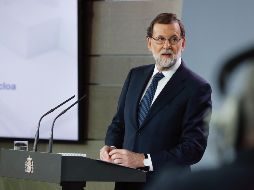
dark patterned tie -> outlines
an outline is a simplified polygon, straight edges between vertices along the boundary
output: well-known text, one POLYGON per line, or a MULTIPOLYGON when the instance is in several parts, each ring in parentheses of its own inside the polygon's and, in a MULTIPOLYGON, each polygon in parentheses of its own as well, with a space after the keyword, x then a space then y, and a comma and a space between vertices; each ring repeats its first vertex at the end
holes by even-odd
POLYGON ((164 76, 163 74, 158 72, 154 76, 151 83, 142 99, 139 105, 138 116, 139 127, 141 125, 146 117, 151 105, 155 92, 157 88, 158 83, 164 76))

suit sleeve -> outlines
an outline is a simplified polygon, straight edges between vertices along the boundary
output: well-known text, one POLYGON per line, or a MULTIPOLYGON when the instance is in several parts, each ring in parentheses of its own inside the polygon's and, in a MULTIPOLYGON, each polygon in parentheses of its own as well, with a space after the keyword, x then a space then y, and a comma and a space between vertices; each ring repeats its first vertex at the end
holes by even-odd
POLYGON ((123 141, 125 128, 124 123, 124 112, 126 95, 127 93, 132 70, 131 70, 128 75, 123 86, 118 102, 117 110, 115 115, 112 120, 111 124, 109 126, 107 131, 105 140, 105 144, 110 146, 114 146, 118 148, 122 148, 123 141))
POLYGON ((188 100, 182 123, 182 127, 180 137, 178 143, 174 148, 153 153, 151 155, 154 170, 156 170, 164 165, 169 163, 175 165, 180 165, 185 166, 194 164, 198 162, 202 157, 204 153, 205 149, 207 145, 208 130, 211 113, 212 108, 211 95, 212 90, 209 84, 205 83, 198 87, 190 96, 188 100))

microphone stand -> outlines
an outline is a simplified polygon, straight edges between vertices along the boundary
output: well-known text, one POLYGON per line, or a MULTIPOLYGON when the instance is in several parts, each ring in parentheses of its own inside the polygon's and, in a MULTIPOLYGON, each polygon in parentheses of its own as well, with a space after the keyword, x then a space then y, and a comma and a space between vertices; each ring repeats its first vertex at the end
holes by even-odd
POLYGON ((74 94, 73 96, 69 98, 60 104, 50 110, 44 114, 43 114, 39 120, 37 130, 35 136, 33 148, 34 153, 35 152, 37 151, 37 147, 39 139, 39 132, 41 121, 45 116, 51 113, 63 105, 68 102, 76 96, 74 94))
POLYGON ((55 123, 58 118, 65 113, 71 108, 82 100, 87 96, 85 95, 82 96, 82 97, 68 107, 57 115, 53 121, 51 129, 51 134, 49 140, 48 153, 52 153, 53 139, 53 132, 55 123))

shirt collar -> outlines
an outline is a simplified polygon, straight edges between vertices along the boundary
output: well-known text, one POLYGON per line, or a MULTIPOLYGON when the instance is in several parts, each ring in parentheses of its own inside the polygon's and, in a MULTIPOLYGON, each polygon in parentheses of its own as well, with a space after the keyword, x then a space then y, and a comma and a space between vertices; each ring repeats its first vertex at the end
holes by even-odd
MULTIPOLYGON (((173 66, 169 69, 165 71, 162 71, 162 72, 165 77, 165 78, 169 78, 174 74, 181 64, 181 57, 180 57, 173 66)), ((156 66, 156 64, 154 68, 153 75, 152 75, 153 77, 156 73, 160 72, 159 71, 156 66)))

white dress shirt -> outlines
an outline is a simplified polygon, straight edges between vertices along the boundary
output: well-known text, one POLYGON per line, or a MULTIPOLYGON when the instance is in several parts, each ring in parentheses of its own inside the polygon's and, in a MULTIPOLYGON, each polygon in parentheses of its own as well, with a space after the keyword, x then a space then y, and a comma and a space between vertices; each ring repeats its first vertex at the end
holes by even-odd
MULTIPOLYGON (((165 77, 162 78, 158 83, 157 88, 154 95, 153 100, 151 104, 151 107, 154 102, 165 86, 168 82, 179 67, 181 64, 181 59, 180 57, 177 61, 169 70, 163 71, 162 72, 165 77)), ((159 72, 156 65, 155 65, 153 73, 148 83, 140 101, 141 101, 152 81, 153 76, 157 73, 159 72)), ((149 171, 153 171, 153 166, 150 154, 148 154, 149 171)))

